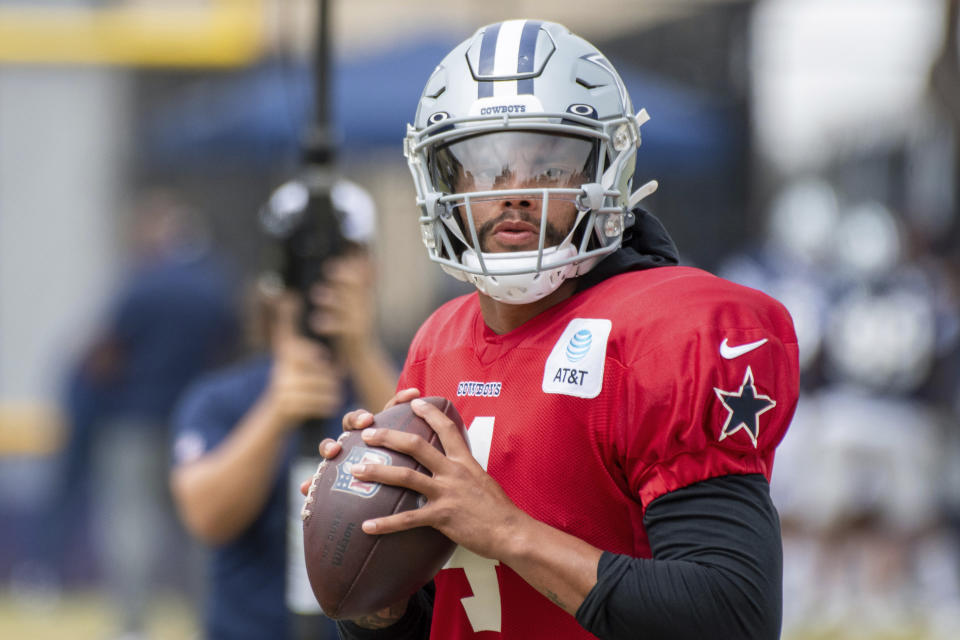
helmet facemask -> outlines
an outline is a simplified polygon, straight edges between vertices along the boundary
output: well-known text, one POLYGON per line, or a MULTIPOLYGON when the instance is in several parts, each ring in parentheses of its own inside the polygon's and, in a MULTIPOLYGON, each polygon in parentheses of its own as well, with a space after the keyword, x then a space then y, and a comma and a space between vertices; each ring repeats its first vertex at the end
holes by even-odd
POLYGON ((464 249, 479 252, 516 251, 520 246, 491 247, 490 233, 496 225, 509 220, 517 221, 517 231, 537 231, 540 236, 539 249, 569 245, 588 208, 577 203, 581 184, 595 181, 597 169, 597 143, 580 137, 508 130, 466 137, 438 146, 430 155, 428 161, 434 186, 451 195, 442 202, 452 214, 441 218, 461 246, 453 246, 458 258, 464 249), (498 211, 495 217, 487 216, 480 226, 474 213, 478 209, 482 212, 498 211))

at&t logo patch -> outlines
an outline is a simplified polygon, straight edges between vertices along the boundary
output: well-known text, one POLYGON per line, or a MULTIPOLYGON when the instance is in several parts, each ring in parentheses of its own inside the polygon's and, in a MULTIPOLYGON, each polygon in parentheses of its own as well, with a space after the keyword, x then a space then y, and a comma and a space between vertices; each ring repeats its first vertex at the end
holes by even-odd
POLYGON ((607 319, 594 319, 576 318, 569 323, 552 350, 546 361, 542 386, 544 393, 561 394, 585 398, 596 398, 602 388, 604 367, 607 342, 613 324, 607 319))
POLYGON ((345 460, 337 465, 337 477, 331 490, 349 493, 365 498, 369 498, 376 494, 382 484, 360 481, 353 477, 351 469, 354 464, 383 464, 390 465, 392 461, 390 455, 384 452, 360 446, 356 446, 350 451, 345 460))
POLYGON ((592 342, 592 333, 587 329, 583 329, 574 334, 567 346, 566 351, 567 359, 571 362, 577 362, 583 359, 589 352, 592 342))

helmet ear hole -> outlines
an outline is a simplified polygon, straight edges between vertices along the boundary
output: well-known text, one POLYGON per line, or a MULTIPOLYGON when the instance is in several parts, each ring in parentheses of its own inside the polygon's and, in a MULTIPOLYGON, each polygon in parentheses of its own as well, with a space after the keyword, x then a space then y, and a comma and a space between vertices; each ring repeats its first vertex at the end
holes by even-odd
POLYGON ((592 106, 588 104, 576 103, 569 106, 566 111, 575 115, 585 117, 591 118, 595 120, 598 118, 597 110, 592 106))
MULTIPOLYGON (((576 103, 568 106, 566 112, 577 116, 589 118, 596 120, 598 119, 598 112, 594 107, 588 104, 580 103, 576 103)), ((564 118, 561 122, 561 124, 572 126, 577 126, 580 124, 572 119, 564 118)))
MULTIPOLYGON (((449 113, 445 111, 439 111, 430 115, 427 119, 428 126, 434 126, 449 120, 451 117, 449 113)), ((453 129, 453 124, 450 125, 438 127, 435 132, 437 134, 453 129)))

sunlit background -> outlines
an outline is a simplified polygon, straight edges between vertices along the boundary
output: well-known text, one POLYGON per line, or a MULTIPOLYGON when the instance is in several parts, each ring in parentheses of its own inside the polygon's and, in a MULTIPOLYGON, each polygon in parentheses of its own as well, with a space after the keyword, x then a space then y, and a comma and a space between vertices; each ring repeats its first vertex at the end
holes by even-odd
MULTIPOLYGON (((560 21, 604 51, 624 77, 636 106, 650 112, 638 158, 638 180, 658 179, 660 190, 644 203, 673 232, 684 261, 769 292, 789 306, 800 335, 803 391, 798 415, 778 455, 772 488, 782 517, 785 548, 784 638, 960 638, 960 304, 960 201, 960 45, 956 36, 958 0, 591 0, 588 4, 537 0, 330 0, 330 94, 338 172, 370 190, 378 206, 378 300, 381 334, 399 363, 418 324, 438 302, 465 290, 426 260, 415 221, 414 192, 400 146, 425 79, 447 51, 485 23, 520 17, 560 21)), ((190 250, 212 254, 228 266, 239 317, 243 286, 271 264, 256 213, 274 188, 298 170, 301 141, 315 111, 316 0, 0 0, 0 638, 112 638, 121 623, 116 603, 106 586, 94 510, 99 455, 76 429, 96 429, 76 388, 78 370, 110 364, 110 351, 91 353, 135 263, 152 247, 148 219, 159 210, 178 210, 189 220, 190 250)), ((197 633, 203 579, 195 570, 203 553, 173 527, 162 539, 157 566, 144 569, 151 638, 191 638, 197 633)), ((167 451, 159 446, 156 463, 166 465, 167 451)))

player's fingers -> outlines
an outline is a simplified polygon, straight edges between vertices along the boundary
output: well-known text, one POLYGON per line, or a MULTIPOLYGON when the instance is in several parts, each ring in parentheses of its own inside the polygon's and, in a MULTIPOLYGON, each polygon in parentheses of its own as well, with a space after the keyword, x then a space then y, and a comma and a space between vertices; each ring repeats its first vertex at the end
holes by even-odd
POLYGON ((463 438, 457 425, 442 411, 432 404, 421 399, 413 399, 411 403, 411 408, 415 414, 424 419, 438 435, 441 444, 448 457, 466 456, 472 458, 469 447, 463 438))
POLYGON ((305 496, 307 495, 312 479, 307 479, 301 483, 300 488, 300 493, 305 496))
POLYGON ((420 391, 416 388, 409 388, 398 391, 392 399, 388 401, 384 407, 384 410, 392 407, 398 404, 409 402, 420 396, 420 391))
POLYGON ((362 530, 368 534, 383 534, 410 529, 422 526, 428 526, 428 521, 430 513, 427 507, 419 509, 414 509, 402 512, 381 518, 367 520, 362 523, 362 530))
MULTIPOLYGON (((341 446, 338 442, 330 438, 326 438, 320 442, 318 446, 318 450, 321 456, 326 459, 332 459, 340 452, 341 446)), ((308 480, 306 484, 310 484, 308 480)), ((301 486, 301 490, 303 490, 303 486, 301 486)))
POLYGON ((432 472, 436 473, 441 470, 446 459, 443 454, 418 435, 393 429, 384 429, 371 428, 363 430, 362 437, 365 443, 371 446, 381 446, 411 456, 432 472))
POLYGON ((358 430, 366 428, 373 424, 373 420, 374 416, 368 411, 364 409, 358 409, 347 413, 343 416, 342 425, 344 431, 358 430))
POLYGON ((383 464, 353 464, 350 469, 350 473, 358 479, 369 482, 374 482, 407 488, 424 495, 429 499, 433 493, 430 476, 409 468, 383 464))

